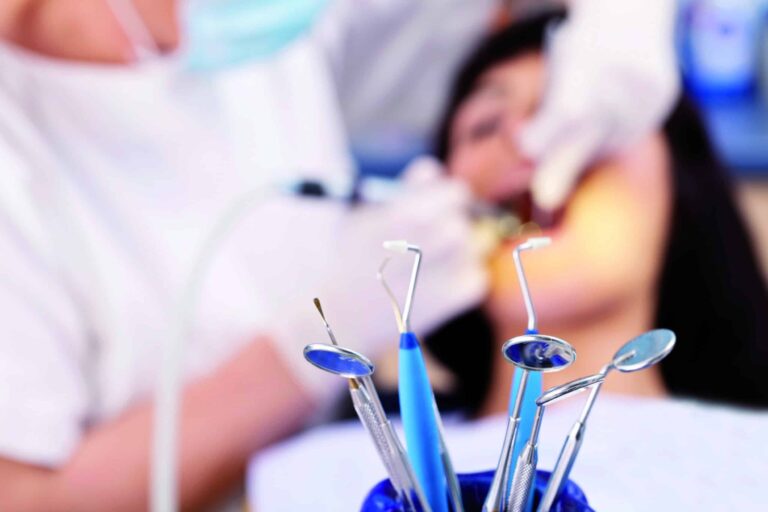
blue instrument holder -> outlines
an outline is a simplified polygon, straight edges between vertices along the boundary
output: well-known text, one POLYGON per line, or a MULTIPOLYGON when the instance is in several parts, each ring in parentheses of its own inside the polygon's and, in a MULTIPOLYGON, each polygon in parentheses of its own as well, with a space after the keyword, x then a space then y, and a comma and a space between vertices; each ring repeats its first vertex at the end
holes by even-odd
MULTIPOLYGON (((480 512, 493 477, 493 470, 485 472, 459 475, 459 479, 465 508, 465 512, 480 512)), ((388 480, 384 480, 374 487, 364 501, 361 512, 407 512, 398 500, 395 491, 388 480)), ((558 500, 550 512, 593 512, 583 491, 573 481, 568 481, 564 486, 558 500)), ((538 470, 534 484, 534 507, 536 507, 544 492, 551 472, 538 470)))

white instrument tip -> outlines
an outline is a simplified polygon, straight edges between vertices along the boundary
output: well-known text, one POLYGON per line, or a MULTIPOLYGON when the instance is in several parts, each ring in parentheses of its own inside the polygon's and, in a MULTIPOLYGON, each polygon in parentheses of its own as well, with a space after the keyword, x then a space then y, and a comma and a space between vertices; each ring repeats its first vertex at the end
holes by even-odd
POLYGON ((395 252, 404 253, 408 252, 409 248, 408 242, 404 240, 392 240, 386 241, 383 244, 384 249, 395 252))
POLYGON ((527 240, 525 244, 530 249, 537 249, 545 247, 551 244, 551 238, 547 237, 535 237, 527 240))

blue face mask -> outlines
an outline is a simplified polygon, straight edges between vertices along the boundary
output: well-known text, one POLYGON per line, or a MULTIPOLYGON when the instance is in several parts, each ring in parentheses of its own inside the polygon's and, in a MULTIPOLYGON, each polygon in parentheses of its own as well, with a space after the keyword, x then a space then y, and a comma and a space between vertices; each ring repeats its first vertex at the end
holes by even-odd
POLYGON ((329 0, 189 0, 183 12, 185 60, 189 69, 211 71, 229 67, 249 61, 267 58, 274 55, 310 29, 327 4, 329 0))

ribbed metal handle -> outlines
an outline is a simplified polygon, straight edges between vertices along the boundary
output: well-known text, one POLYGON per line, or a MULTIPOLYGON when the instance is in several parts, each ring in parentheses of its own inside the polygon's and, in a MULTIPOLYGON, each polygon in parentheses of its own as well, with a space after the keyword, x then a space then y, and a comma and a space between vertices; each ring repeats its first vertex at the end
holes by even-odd
POLYGON ((514 484, 510 492, 507 510, 510 512, 523 512, 527 502, 535 469, 532 464, 524 464, 516 470, 520 472, 521 476, 520 480, 514 484))
POLYGON ((392 483, 397 491, 402 491, 403 486, 403 482, 399 481, 398 474, 393 463, 393 448, 389 439, 380 423, 376 413, 369 400, 365 398, 361 389, 355 389, 351 391, 353 399, 353 405, 364 426, 373 440, 380 457, 386 468, 388 473, 392 479, 392 483))
POLYGON ((531 444, 527 444, 521 453, 516 464, 511 488, 507 503, 507 512, 525 512, 529 497, 533 481, 535 476, 537 459, 536 454, 536 449, 531 444))
POLYGON ((354 407, 364 426, 371 436, 389 475, 393 487, 399 496, 406 512, 431 512, 431 509, 425 497, 396 433, 378 405, 378 398, 374 396, 368 396, 364 386, 350 389, 354 407))

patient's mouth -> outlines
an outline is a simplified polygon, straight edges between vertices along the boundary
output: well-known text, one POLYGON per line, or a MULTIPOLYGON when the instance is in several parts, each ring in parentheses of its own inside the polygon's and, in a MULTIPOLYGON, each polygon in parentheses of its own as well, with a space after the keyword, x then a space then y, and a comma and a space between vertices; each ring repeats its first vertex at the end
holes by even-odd
POLYGON ((564 206, 556 210, 546 210, 541 208, 534 204, 531 210, 531 222, 535 223, 543 230, 547 230, 554 229, 559 226, 563 218, 565 210, 564 206))
POLYGON ((476 203, 472 213, 477 222, 478 228, 489 247, 497 246, 511 240, 515 240, 523 237, 544 235, 549 236, 554 233, 559 226, 564 214, 564 208, 551 212, 537 207, 533 202, 530 192, 526 191, 493 203, 476 203))

